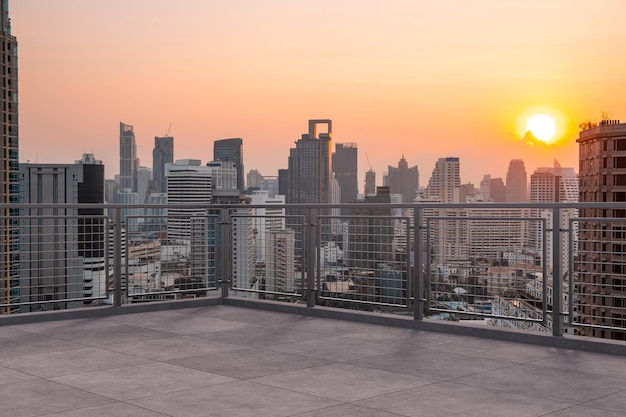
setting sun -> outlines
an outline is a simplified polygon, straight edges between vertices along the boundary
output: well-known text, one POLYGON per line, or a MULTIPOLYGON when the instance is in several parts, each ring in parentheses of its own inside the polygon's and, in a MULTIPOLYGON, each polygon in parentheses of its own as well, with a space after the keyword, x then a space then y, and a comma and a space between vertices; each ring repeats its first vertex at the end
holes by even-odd
POLYGON ((547 143, 551 141, 554 137, 556 133, 556 123, 555 118, 547 114, 536 114, 528 118, 526 125, 526 130, 531 132, 536 138, 542 141, 547 143))

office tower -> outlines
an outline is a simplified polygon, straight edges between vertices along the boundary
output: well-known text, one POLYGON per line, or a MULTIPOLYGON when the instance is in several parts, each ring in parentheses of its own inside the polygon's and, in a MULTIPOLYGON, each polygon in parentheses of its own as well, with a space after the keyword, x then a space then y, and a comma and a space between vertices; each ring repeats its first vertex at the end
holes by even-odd
POLYGON ((188 204, 196 207, 168 209, 168 220, 167 225, 168 239, 175 241, 183 241, 188 242, 191 236, 190 221, 191 216, 206 215, 206 209, 201 206, 212 203, 212 183, 211 168, 202 165, 200 160, 186 159, 188 160, 178 160, 172 164, 166 164, 167 204, 188 204))
POLYGON ((279 169, 278 172, 277 180, 278 184, 278 194, 281 195, 287 196, 289 187, 289 170, 287 169, 279 169))
POLYGON ((523 160, 519 159, 514 159, 510 161, 506 177, 506 202, 528 202, 528 179, 523 160))
POLYGON ((357 160, 358 154, 357 144, 353 143, 337 143, 335 147, 335 151, 332 156, 332 166, 335 176, 339 183, 341 195, 340 198, 340 203, 350 203, 356 201, 358 197, 357 160))
POLYGON ((260 189, 261 185, 262 178, 263 178, 261 174, 258 170, 254 169, 249 171, 247 175, 246 181, 248 190, 253 189, 260 189))
POLYGON ((120 189, 123 190, 127 189, 131 192, 137 192, 137 172, 139 168, 139 161, 137 157, 137 149, 133 127, 120 122, 120 189))
MULTIPOLYGON (((543 167, 537 168, 530 178, 530 203, 578 202, 579 196, 579 190, 578 177, 573 168, 561 168, 555 160, 555 167, 543 167)), ((531 222, 529 232, 529 248, 542 260, 544 246, 543 225, 539 222, 531 222)), ((578 224, 574 223, 571 227, 574 247, 570 248, 568 235, 563 234, 561 240, 561 256, 562 262, 561 269, 565 274, 569 269, 569 253, 575 254, 577 238, 576 229, 578 224)), ((547 220, 546 227, 552 228, 552 208, 532 208, 529 215, 534 218, 542 218, 547 220)), ((578 210, 573 208, 562 208, 561 213, 561 223, 559 227, 564 230, 570 229, 569 220, 578 216, 578 210)), ((547 264, 550 270, 553 266, 552 261, 553 255, 551 238, 545 241, 546 257, 543 261, 547 264)))
MULTIPOLYGON (((105 296, 106 290, 104 211, 100 208, 26 208, 20 209, 20 246, 22 267, 20 273, 21 301, 51 301, 42 308, 49 309, 59 309, 79 306, 93 298, 105 296)), ((20 203, 53 203, 68 204, 104 202, 104 166, 90 154, 86 154, 74 164, 21 164, 19 173, 20 185, 20 203)), ((30 311, 30 306, 24 305, 20 311, 30 311)))
POLYGON ((388 166, 388 184, 390 189, 390 193, 395 194, 401 194, 403 197, 403 203, 411 203, 415 200, 419 186, 419 176, 418 167, 416 166, 409 168, 406 160, 403 155, 398 164, 398 167, 388 166))
POLYGON ((370 167, 370 169, 366 172, 365 177, 364 195, 367 196, 376 194, 376 175, 374 170, 370 167))
POLYGON ((322 120, 309 120, 309 133, 302 135, 301 139, 295 142, 296 148, 291 148, 288 162, 288 187, 286 198, 288 204, 297 203, 330 203, 332 198, 332 165, 331 156, 332 120, 326 119, 322 120), (317 135, 317 124, 327 124, 328 132, 317 135))
POLYGON ((245 192, 244 177, 243 148, 242 138, 231 138, 214 141, 214 150, 213 161, 218 161, 231 162, 233 163, 237 173, 237 189, 242 192, 245 192))
POLYGON ((161 193, 166 192, 165 164, 174 162, 174 138, 169 136, 163 137, 155 137, 155 143, 152 155, 153 155, 153 175, 152 192, 161 193))
POLYGON ((502 178, 492 178, 490 185, 491 197, 492 201, 497 202, 506 202, 506 187, 504 182, 502 178))
POLYGON ((268 198, 274 198, 280 195, 285 196, 279 192, 279 181, 278 177, 274 176, 263 176, 260 185, 260 189, 268 192, 268 198))
MULTIPOLYGON (((626 319, 626 264, 623 257, 626 252, 626 227, 624 223, 626 216, 626 210, 622 207, 613 209, 585 208, 580 210, 580 218, 593 218, 593 220, 579 222, 579 246, 576 272, 579 286, 578 298, 574 299, 575 320, 583 325, 594 325, 598 328, 583 327, 579 329, 579 334, 622 340, 626 339, 626 333, 612 328, 611 326, 623 327, 626 319)), ((579 134, 579 168, 580 202, 613 202, 626 203, 626 124, 615 120, 603 120, 596 126, 586 126, 579 134)))
MULTIPOLYGON (((18 121, 18 63, 17 40, 11 33, 11 28, 8 7, 8 1, 0 1, 0 42, 1 42, 3 93, 1 97, 3 116, 0 120, 0 128, 2 139, 0 146, 0 204, 18 203, 19 192, 18 121)), ((0 211, 0 304, 7 307, 0 307, 0 313, 18 312, 18 308, 10 305, 20 301, 19 292, 19 263, 18 224, 16 218, 18 210, 3 207, 0 211)))
POLYGON ((212 176, 213 203, 217 205, 216 197, 231 197, 228 202, 223 200, 218 203, 238 203, 240 194, 239 191, 238 171, 234 163, 230 161, 213 161, 206 164, 207 172, 212 176))
POLYGON ((141 220, 140 217, 142 210, 139 206, 140 202, 139 194, 126 188, 116 192, 114 200, 115 204, 138 206, 136 208, 132 207, 123 208, 120 210, 121 220, 125 228, 129 235, 133 235, 139 233, 139 225, 141 220))
POLYGON ((446 157, 438 160, 432 172, 428 185, 424 191, 424 195, 430 200, 437 201, 443 203, 454 203, 454 192, 455 188, 459 187, 461 183, 460 176, 460 161, 458 157, 446 157))

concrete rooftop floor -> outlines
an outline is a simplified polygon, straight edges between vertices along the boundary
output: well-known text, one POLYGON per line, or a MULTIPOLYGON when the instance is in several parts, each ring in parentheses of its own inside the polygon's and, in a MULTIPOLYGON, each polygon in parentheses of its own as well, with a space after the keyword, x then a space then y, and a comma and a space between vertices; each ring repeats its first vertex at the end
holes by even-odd
POLYGON ((626 416, 626 357, 457 335, 221 305, 0 326, 0 416, 147 416, 290 416, 311 417, 358 416, 362 417, 421 416, 626 416))

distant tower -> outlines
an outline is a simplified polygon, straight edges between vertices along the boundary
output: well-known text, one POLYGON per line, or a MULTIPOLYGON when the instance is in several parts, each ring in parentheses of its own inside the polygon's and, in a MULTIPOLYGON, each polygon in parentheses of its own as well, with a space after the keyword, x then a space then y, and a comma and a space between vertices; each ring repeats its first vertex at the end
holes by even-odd
POLYGON ((406 160, 403 155, 398 163, 398 167, 388 166, 388 183, 391 194, 402 194, 403 203, 411 203, 415 200, 419 186, 419 176, 418 167, 416 166, 409 168, 406 160))
POLYGON ((373 195, 376 194, 376 174, 374 170, 370 167, 370 169, 366 172, 365 177, 365 183, 364 192, 365 196, 373 195))
POLYGON ((350 203, 356 201, 358 197, 357 161, 358 153, 357 144, 353 143, 337 143, 332 158, 332 163, 333 171, 339 183, 341 195, 340 203, 350 203))
POLYGON ((254 169, 248 172, 247 177, 247 188, 250 189, 260 189, 261 187, 261 183, 263 178, 261 174, 258 170, 254 169))
MULTIPOLYGON (((8 1, 0 1, 0 42, 2 42, 1 57, 3 88, 3 94, 0 98, 2 105, 3 116, 0 120, 0 130, 2 137, 0 145, 0 204, 17 203, 19 198, 19 191, 18 124, 18 62, 17 39, 11 33, 10 19, 8 13, 8 1)), ((19 253, 16 249, 18 241, 18 226, 17 219, 18 209, 0 209, 0 303, 9 305, 20 301, 18 288, 19 280, 19 266, 20 262, 19 253)), ((0 313, 9 313, 17 311, 17 307, 2 307, 0 313)))
POLYGON ((155 137, 155 145, 153 151, 153 183, 152 190, 153 192, 162 193, 166 192, 165 163, 174 163, 174 138, 169 136, 163 137, 155 137))
POLYGON ((245 191, 244 178, 243 147, 243 142, 241 138, 231 138, 214 141, 214 150, 213 161, 233 162, 237 172, 237 189, 242 192, 245 191))
POLYGON ((326 119, 322 120, 309 120, 309 134, 303 134, 301 139, 296 142, 296 148, 291 148, 288 163, 288 188, 286 198, 288 204, 295 203, 330 203, 332 198, 331 188, 332 178, 331 146, 332 130, 332 120, 326 119), (316 128, 318 124, 326 124, 328 128, 328 133, 317 134, 316 128))
POLYGON ((447 157, 438 159, 428 184, 425 190, 425 194, 429 199, 433 199, 442 203, 454 203, 454 190, 461 185, 460 174, 460 159, 457 157, 447 157))
POLYGON ((137 192, 137 173, 139 166, 139 160, 137 157, 137 149, 133 127, 120 122, 120 186, 121 190, 128 189, 132 192, 137 192))
POLYGON ((510 161, 506 177, 506 202, 529 202, 528 193, 528 179, 523 160, 519 159, 514 159, 510 161))

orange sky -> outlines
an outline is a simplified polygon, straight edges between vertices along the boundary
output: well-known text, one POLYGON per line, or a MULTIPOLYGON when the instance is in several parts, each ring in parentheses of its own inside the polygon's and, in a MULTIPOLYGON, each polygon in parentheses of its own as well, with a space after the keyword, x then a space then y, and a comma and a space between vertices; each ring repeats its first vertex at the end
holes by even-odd
POLYGON ((546 0, 387 0, 228 0, 106 0, 10 0, 11 27, 19 42, 20 160, 35 162, 72 162, 88 151, 105 162, 107 178, 117 173, 119 161, 119 121, 134 125, 142 165, 151 166, 154 136, 163 136, 172 122, 171 134, 175 137, 175 158, 211 159, 214 139, 243 137, 245 170, 257 168, 265 175, 276 175, 277 168, 286 168, 289 149, 306 129, 308 118, 332 118, 334 142, 357 142, 359 150, 359 190, 367 167, 366 152, 381 184, 383 172, 404 154, 410 166, 419 165, 421 186, 426 184, 438 157, 460 156, 462 181, 478 184, 483 174, 504 177, 510 159, 523 158, 529 175, 538 166, 551 166, 554 159, 578 170, 577 126, 582 120, 598 118, 601 111, 610 111, 616 119, 626 119, 626 24, 626 0, 546 0), (559 120, 559 139, 555 144, 531 146, 514 138, 524 136, 524 117, 537 111, 553 113, 559 120))

